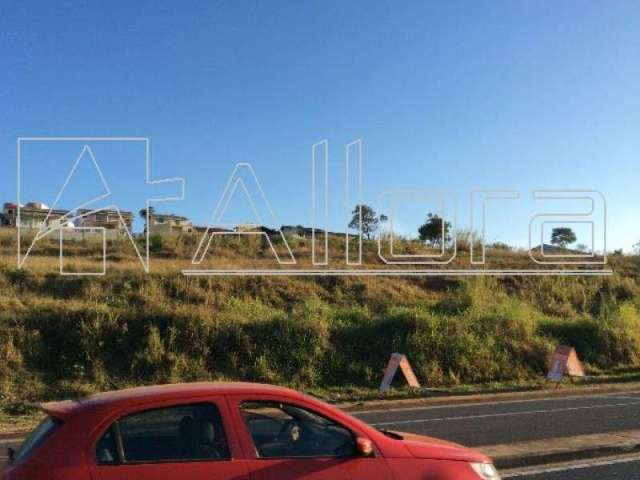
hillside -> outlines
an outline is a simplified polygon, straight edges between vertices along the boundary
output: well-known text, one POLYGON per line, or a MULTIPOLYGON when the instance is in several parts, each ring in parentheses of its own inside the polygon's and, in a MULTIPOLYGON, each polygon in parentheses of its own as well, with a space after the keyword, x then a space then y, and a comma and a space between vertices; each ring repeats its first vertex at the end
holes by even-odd
MULTIPOLYGON (((264 381, 309 388, 344 386, 376 387, 389 354, 396 351, 407 353, 419 378, 430 386, 497 381, 517 381, 540 377, 545 371, 548 356, 557 343, 573 344, 591 372, 621 366, 634 366, 640 364, 640 258, 615 256, 609 261, 615 273, 609 277, 303 277, 244 277, 228 278, 184 277, 179 270, 188 264, 198 238, 172 238, 152 241, 152 271, 145 275, 131 247, 124 242, 109 246, 108 274, 103 277, 59 276, 57 242, 39 244, 23 270, 15 269, 15 238, 3 231, 0 241, 0 394, 1 403, 64 397, 126 385, 201 379, 236 379, 264 381)), ((218 260, 235 265, 252 252, 259 263, 272 261, 259 244, 231 242, 218 246, 218 260)), ((99 262, 101 245, 80 243, 64 247, 70 269, 94 268, 99 262)), ((530 263, 525 253, 498 249, 487 251, 495 265, 518 266, 530 263)), ((376 244, 365 244, 365 261, 376 266, 376 244)), ((309 241, 297 240, 301 261, 309 261, 309 241)), ((456 262, 468 262, 468 253, 463 248, 456 262)))

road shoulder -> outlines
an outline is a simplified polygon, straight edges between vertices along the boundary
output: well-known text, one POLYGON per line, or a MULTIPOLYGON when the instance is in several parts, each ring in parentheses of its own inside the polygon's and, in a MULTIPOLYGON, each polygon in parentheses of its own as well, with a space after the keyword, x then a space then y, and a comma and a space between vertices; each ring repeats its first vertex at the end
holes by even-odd
POLYGON ((505 469, 519 468, 529 466, 571 461, 634 453, 640 452, 640 429, 606 433, 583 435, 497 445, 479 447, 479 450, 491 457, 498 468, 505 469))
POLYGON ((583 397, 591 395, 617 394, 634 392, 640 392, 640 381, 620 384, 590 385, 578 386, 571 388, 559 388, 551 387, 547 389, 514 392, 494 393, 466 394, 442 396, 430 396, 402 399, 389 399, 334 403, 338 407, 347 412, 354 412, 394 410, 405 408, 414 408, 438 406, 446 406, 470 404, 492 403, 576 397, 583 397))

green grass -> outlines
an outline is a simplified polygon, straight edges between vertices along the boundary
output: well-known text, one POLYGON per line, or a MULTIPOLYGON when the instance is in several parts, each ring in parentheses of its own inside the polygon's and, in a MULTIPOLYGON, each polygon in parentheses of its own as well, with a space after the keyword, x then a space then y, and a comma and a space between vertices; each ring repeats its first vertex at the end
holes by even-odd
MULTIPOLYGON (((522 278, 305 278, 283 277, 196 278, 181 276, 179 267, 187 263, 197 238, 169 238, 155 243, 152 274, 144 275, 131 247, 122 242, 111 246, 109 270, 105 277, 60 277, 54 244, 39 246, 25 271, 15 269, 15 246, 9 237, 0 234, 0 404, 6 413, 27 402, 64 398, 131 385, 200 380, 248 380, 276 383, 319 392, 375 392, 390 353, 397 351, 407 354, 421 382, 431 388, 450 390, 482 385, 536 385, 544 375, 550 353, 558 343, 573 344, 593 374, 640 366, 640 258, 620 257, 611 259, 616 273, 606 278, 552 277, 522 278)), ((79 269, 94 267, 95 245, 70 245, 70 263, 79 269)), ((526 254, 499 249, 487 252, 502 266, 526 263, 526 254)), ((221 246, 218 257, 229 263, 239 258, 251 245, 231 242, 221 246)), ((374 263, 375 244, 365 244, 365 258, 374 263)), ((298 239, 296 247, 308 253, 309 245, 298 239)))

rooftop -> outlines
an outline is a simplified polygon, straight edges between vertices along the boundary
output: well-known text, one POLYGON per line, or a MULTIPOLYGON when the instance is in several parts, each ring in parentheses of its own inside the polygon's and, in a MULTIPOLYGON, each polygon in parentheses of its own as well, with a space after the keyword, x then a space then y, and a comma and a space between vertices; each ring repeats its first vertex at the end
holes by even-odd
POLYGON ((183 216, 172 214, 162 214, 154 213, 150 215, 150 218, 159 219, 163 219, 182 220, 188 220, 188 218, 183 216))
POLYGON ((290 396, 296 392, 286 388, 266 384, 238 382, 201 382, 199 383, 188 383, 140 387, 118 390, 96 394, 76 400, 71 400, 59 402, 50 402, 42 405, 43 410, 50 414, 64 418, 80 410, 104 407, 111 407, 124 404, 138 404, 150 401, 158 401, 185 398, 194 398, 215 395, 239 394, 249 392, 259 394, 271 394, 276 393, 290 396))

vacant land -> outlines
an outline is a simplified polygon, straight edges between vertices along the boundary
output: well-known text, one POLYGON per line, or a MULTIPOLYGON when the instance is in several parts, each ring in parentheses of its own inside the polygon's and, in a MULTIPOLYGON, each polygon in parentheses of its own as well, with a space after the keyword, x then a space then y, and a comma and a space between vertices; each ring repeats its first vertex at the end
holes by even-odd
MULTIPOLYGON (((182 275, 199 240, 195 237, 151 239, 152 273, 145 274, 132 246, 124 240, 110 245, 106 277, 59 276, 58 242, 51 240, 40 242, 23 269, 16 269, 15 236, 5 231, 0 236, 0 400, 6 411, 20 410, 21 402, 66 397, 128 385, 202 379, 235 379, 271 382, 307 388, 376 387, 389 354, 396 351, 407 353, 420 379, 432 387, 485 382, 517 382, 538 378, 545 372, 549 354, 558 343, 574 345, 591 373, 613 369, 622 370, 640 365, 640 257, 612 256, 609 263, 616 273, 610 277, 466 278, 431 277, 395 278, 273 277, 191 278, 182 275)), ((217 266, 273 265, 271 253, 263 241, 231 239, 214 245, 217 266)), ((65 244, 65 270, 99 270, 101 244, 65 244)), ((532 267, 527 254, 502 247, 487 251, 491 267, 513 268, 532 267)), ((310 264, 310 241, 290 240, 301 264, 310 264)), ((380 266, 376 243, 365 243, 364 257, 368 267, 380 266)), ((468 266, 468 252, 462 243, 456 263, 468 266)), ((342 251, 340 240, 332 239, 331 250, 342 251)))

